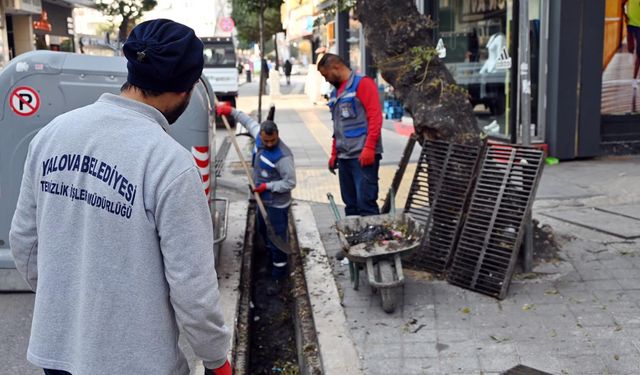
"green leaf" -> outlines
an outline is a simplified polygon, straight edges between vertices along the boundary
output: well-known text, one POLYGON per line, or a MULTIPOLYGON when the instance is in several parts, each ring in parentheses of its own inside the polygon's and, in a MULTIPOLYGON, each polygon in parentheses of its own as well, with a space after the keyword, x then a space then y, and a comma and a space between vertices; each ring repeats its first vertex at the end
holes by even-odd
POLYGON ((522 308, 523 311, 528 311, 534 309, 535 309, 535 304, 524 304, 522 308))
POLYGON ((264 3, 264 36, 266 47, 271 48, 268 43, 275 34, 282 31, 281 15, 280 11, 282 3, 282 0, 233 0, 232 5, 232 17, 235 23, 240 45, 247 47, 254 43, 258 43, 260 39, 259 28, 258 26, 259 22, 260 2, 264 3))
POLYGON ((510 340, 510 338, 503 338, 499 337, 496 335, 490 335, 490 338, 499 343, 505 342, 510 340))
POLYGON ((621 325, 617 324, 616 323, 614 331, 616 331, 617 332, 622 330, 624 328, 621 325))

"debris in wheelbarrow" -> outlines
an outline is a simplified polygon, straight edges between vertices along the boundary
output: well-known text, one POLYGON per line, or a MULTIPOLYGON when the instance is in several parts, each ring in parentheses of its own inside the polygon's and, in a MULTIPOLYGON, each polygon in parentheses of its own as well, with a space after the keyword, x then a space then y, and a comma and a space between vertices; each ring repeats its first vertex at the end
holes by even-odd
POLYGON ((350 246, 354 246, 363 243, 372 245, 376 244, 381 245, 386 245, 390 244, 390 241, 395 241, 397 246, 403 246, 410 242, 414 239, 406 225, 397 225, 397 223, 389 224, 384 223, 377 225, 368 225, 356 231, 344 233, 346 239, 350 246))

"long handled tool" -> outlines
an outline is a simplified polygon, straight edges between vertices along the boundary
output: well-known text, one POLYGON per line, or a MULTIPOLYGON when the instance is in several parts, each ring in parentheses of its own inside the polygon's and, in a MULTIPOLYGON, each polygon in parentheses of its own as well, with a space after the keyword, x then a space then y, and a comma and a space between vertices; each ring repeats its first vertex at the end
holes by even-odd
MULTIPOLYGON (((265 207, 259 193, 254 191, 254 196, 267 229, 267 235, 272 244, 284 253, 291 254, 292 252, 291 248, 286 241, 276 234, 270 221, 265 207)), ((255 190, 255 184, 251 173, 245 161, 242 153, 236 139, 234 132, 231 128, 225 115, 222 115, 223 122, 225 126, 247 176, 251 189, 255 190)), ((217 107, 218 102, 214 95, 214 102, 217 107)))

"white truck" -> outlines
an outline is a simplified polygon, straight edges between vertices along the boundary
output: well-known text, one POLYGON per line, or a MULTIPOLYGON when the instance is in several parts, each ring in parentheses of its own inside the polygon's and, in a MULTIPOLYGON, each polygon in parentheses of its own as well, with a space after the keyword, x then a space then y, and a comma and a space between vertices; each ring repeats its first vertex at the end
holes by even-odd
POLYGON ((236 99, 238 95, 238 82, 239 78, 238 63, 232 37, 202 37, 201 39, 204 45, 204 67, 203 74, 207 79, 212 87, 218 100, 222 102, 229 102, 234 108, 236 105, 236 99))

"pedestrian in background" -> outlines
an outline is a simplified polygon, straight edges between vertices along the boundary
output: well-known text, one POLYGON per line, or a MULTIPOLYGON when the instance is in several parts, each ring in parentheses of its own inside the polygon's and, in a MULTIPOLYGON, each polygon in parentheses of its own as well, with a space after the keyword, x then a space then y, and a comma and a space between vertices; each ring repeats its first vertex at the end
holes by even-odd
POLYGON ((640 41, 640 1, 636 0, 622 0, 622 14, 624 15, 627 26, 627 44, 628 52, 634 54, 634 59, 633 80, 632 85, 634 90, 637 89, 638 83, 637 78, 640 67, 640 48, 638 44, 640 41))
POLYGON ((18 269, 36 294, 32 325, 27 357, 30 362, 45 369, 45 374, 167 374, 189 374, 188 362, 178 345, 179 326, 197 356, 203 360, 207 374, 230 375, 232 370, 226 357, 230 347, 230 333, 223 321, 213 251, 213 234, 211 216, 199 173, 190 153, 165 132, 186 109, 193 89, 203 70, 203 45, 192 29, 170 20, 160 19, 142 23, 133 29, 123 48, 129 74, 120 95, 104 94, 93 104, 58 116, 40 131, 31 142, 25 164, 20 194, 10 232, 10 246, 18 269))
MULTIPOLYGON (((233 116, 237 122, 247 129, 255 141, 252 162, 255 187, 254 191, 259 193, 266 208, 268 217, 276 235, 285 240, 288 238, 288 213, 292 201, 291 192, 296 187, 296 180, 294 160, 292 152, 279 137, 279 131, 276 123, 270 120, 264 121, 260 124, 244 113, 232 107, 227 102, 217 105, 216 112, 218 116, 233 116)), ((258 211, 258 227, 262 237, 265 241, 271 260, 271 271, 272 281, 267 287, 267 295, 279 294, 281 287, 281 281, 287 276, 287 255, 272 244, 267 235, 266 224, 258 211)))
POLYGON ((290 60, 291 59, 286 59, 285 63, 284 64, 284 72, 286 79, 287 85, 290 85, 290 78, 292 70, 292 64, 290 60))
POLYGON ((337 167, 342 198, 346 206, 345 210, 346 216, 355 215, 364 216, 380 214, 377 203, 379 166, 383 151, 381 137, 382 115, 377 86, 372 78, 353 73, 340 56, 326 52, 318 63, 318 70, 327 81, 334 86, 328 104, 331 111, 333 123, 333 136, 331 156, 328 165, 330 172, 334 174, 337 167))

